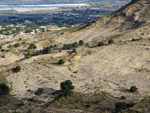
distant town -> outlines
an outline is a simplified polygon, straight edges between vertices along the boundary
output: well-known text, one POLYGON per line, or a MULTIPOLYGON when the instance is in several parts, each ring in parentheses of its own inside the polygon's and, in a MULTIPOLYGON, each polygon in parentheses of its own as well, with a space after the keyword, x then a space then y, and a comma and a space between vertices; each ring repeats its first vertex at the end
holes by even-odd
MULTIPOLYGON (((62 7, 57 9, 51 10, 42 10, 25 12, 21 13, 22 12, 1 12, 0 10, 0 39, 11 38, 19 34, 33 34, 41 32, 49 32, 56 31, 70 27, 78 25, 86 24, 90 22, 96 21, 98 19, 115 11, 129 2, 129 0, 117 1, 113 2, 103 1, 94 0, 96 1, 88 1, 88 5, 87 6, 71 7, 62 7)), ((3 5, 0 6, 3 7, 3 5)))
POLYGON ((33 25, 24 25, 20 24, 16 25, 12 24, 6 25, 8 24, 1 24, 0 27, 0 40, 5 39, 7 39, 15 37, 15 36, 21 34, 19 35, 24 34, 33 34, 43 32, 49 32, 58 31, 64 29, 68 27, 72 27, 70 26, 64 26, 50 25, 46 25, 44 26, 32 24, 33 25))

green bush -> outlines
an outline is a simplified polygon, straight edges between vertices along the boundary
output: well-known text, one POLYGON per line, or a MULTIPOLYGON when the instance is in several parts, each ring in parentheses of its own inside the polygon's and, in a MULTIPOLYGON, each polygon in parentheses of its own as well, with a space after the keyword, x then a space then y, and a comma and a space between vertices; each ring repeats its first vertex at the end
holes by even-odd
POLYGON ((5 49, 1 49, 1 52, 5 52, 5 49))
POLYGON ((40 51, 36 51, 36 55, 40 55, 42 53, 40 51))
POLYGON ((71 81, 69 80, 67 80, 65 81, 60 84, 61 90, 62 97, 63 96, 68 96, 72 94, 74 92, 72 91, 74 88, 74 86, 73 86, 71 81))
POLYGON ((19 47, 20 45, 21 44, 18 43, 14 44, 14 47, 19 47))
POLYGON ((44 47, 43 52, 43 54, 49 54, 51 50, 51 47, 44 47))
POLYGON ((98 43, 98 46, 104 46, 106 44, 102 41, 98 43))
POLYGON ((72 49, 76 47, 77 47, 77 42, 75 42, 71 44, 65 44, 63 45, 63 49, 72 49))
POLYGON ((36 49, 36 45, 34 44, 30 44, 28 48, 29 49, 36 49))
POLYGON ((12 46, 13 45, 9 45, 8 48, 11 48, 12 46))
POLYGON ((43 94, 43 90, 44 92, 43 88, 38 88, 38 89, 35 93, 36 95, 40 95, 43 94))
POLYGON ((25 55, 25 58, 30 58, 31 57, 31 53, 30 52, 26 52, 28 53, 25 55))
POLYGON ((76 48, 73 48, 72 53, 77 53, 76 48))
POLYGON ((79 43, 79 45, 84 45, 84 41, 82 40, 80 40, 79 43))
POLYGON ((5 55, 2 55, 1 58, 5 58, 5 55))
POLYGON ((18 72, 22 69, 21 68, 20 66, 16 66, 13 70, 15 71, 13 72, 18 72))
POLYGON ((116 111, 120 111, 127 108, 132 107, 136 104, 132 102, 128 103, 123 102, 119 102, 117 103, 116 103, 115 107, 116 111))
POLYGON ((86 47, 89 47, 90 46, 89 43, 86 43, 86 47))
POLYGON ((5 83, 1 83, 0 86, 0 96, 4 96, 9 94, 10 90, 10 89, 5 83))
POLYGON ((134 39, 133 37, 131 41, 138 41, 142 39, 143 38, 134 39))
POLYGON ((132 93, 137 92, 138 88, 135 86, 131 86, 130 91, 130 92, 134 92, 132 93))
POLYGON ((118 111, 124 109, 128 106, 127 105, 125 102, 118 102, 117 104, 116 102, 115 109, 118 111))
POLYGON ((66 62, 62 59, 61 58, 58 62, 58 64, 64 64, 66 62))
POLYGON ((23 40, 21 39, 23 38, 19 38, 19 41, 23 40))
POLYGON ((112 40, 111 38, 109 41, 108 39, 108 44, 113 44, 114 42, 113 38, 112 40))
POLYGON ((136 104, 132 102, 131 102, 127 104, 127 107, 132 107, 136 104))

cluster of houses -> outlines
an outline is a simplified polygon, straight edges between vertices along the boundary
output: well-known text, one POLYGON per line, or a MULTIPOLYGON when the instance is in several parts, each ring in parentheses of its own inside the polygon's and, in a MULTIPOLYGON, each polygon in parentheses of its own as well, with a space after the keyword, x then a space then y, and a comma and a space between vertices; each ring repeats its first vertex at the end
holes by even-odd
POLYGON ((43 32, 47 32, 58 31, 62 29, 64 29, 67 27, 60 27, 56 25, 47 25, 43 26, 35 25, 39 27, 32 27, 32 25, 28 25, 30 26, 26 25, 19 24, 17 25, 11 24, 9 25, 0 25, 0 39, 6 39, 11 38, 19 34, 33 34, 43 32))

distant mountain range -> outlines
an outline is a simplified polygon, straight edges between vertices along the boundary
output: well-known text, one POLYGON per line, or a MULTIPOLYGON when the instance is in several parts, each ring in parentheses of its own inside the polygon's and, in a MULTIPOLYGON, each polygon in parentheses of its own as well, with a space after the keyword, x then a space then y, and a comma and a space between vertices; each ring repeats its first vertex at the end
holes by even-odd
POLYGON ((117 1, 130 1, 132 0, 0 0, 0 4, 45 4, 47 3, 51 4, 55 4, 70 3, 77 3, 90 2, 95 1, 93 2, 99 1, 97 2, 104 1, 108 2, 107 1, 109 2, 110 1, 110 2, 117 1))

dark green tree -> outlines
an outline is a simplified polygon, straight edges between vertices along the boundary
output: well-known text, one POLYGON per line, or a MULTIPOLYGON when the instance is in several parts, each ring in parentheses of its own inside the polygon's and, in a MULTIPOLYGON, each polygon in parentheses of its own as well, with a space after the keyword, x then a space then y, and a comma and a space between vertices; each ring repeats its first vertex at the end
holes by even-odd
POLYGON ((21 44, 18 43, 14 44, 14 47, 19 47, 20 45, 21 44))
POLYGON ((84 45, 84 41, 83 40, 79 40, 79 45, 84 45))
POLYGON ((21 68, 20 66, 16 66, 13 70, 14 72, 18 72, 22 69, 21 68))
POLYGON ((61 58, 58 62, 58 64, 64 64, 66 62, 62 59, 61 58))
POLYGON ((29 49, 36 49, 36 45, 34 44, 30 44, 28 48, 29 49))
POLYGON ((113 38, 112 40, 111 38, 109 41, 108 39, 108 44, 113 44, 114 42, 113 38))
POLYGON ((40 55, 42 53, 40 51, 36 51, 36 55, 40 55))
POLYGON ((61 95, 64 96, 68 96, 72 94, 74 92, 72 91, 74 88, 74 86, 73 86, 71 81, 69 80, 67 80, 65 81, 60 84, 61 90, 61 95))
POLYGON ((31 57, 31 53, 30 52, 26 52, 28 53, 25 55, 25 58, 30 58, 31 57))
POLYGON ((72 53, 77 53, 76 48, 73 48, 72 53))
POLYGON ((43 90, 44 92, 43 88, 38 88, 38 89, 35 93, 36 95, 40 95, 43 94, 43 90))
POLYGON ((4 96, 9 94, 10 90, 10 89, 5 83, 1 83, 0 86, 0 96, 4 96))
POLYGON ((98 46, 104 46, 106 44, 102 41, 98 43, 98 46))
POLYGON ((115 107, 116 111, 119 111, 126 108, 127 106, 128 105, 124 102, 119 102, 117 103, 116 103, 115 107))
POLYGON ((51 47, 44 47, 43 52, 45 54, 49 54, 51 50, 51 47))
POLYGON ((130 91, 130 92, 134 92, 133 93, 137 91, 139 89, 135 86, 131 86, 130 91))

